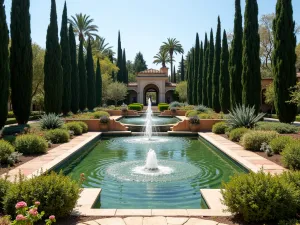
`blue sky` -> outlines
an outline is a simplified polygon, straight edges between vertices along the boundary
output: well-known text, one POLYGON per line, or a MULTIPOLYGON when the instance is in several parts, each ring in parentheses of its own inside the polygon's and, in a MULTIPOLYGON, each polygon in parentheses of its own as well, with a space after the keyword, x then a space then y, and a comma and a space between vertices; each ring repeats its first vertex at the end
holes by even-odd
MULTIPOLYGON (((103 36, 113 46, 116 52, 117 46, 117 34, 119 29, 121 31, 122 47, 126 48, 127 59, 133 60, 138 51, 142 52, 149 68, 160 68, 160 65, 156 65, 152 64, 154 55, 158 52, 161 43, 169 37, 174 37, 180 41, 186 53, 192 47, 195 41, 196 32, 198 32, 201 39, 204 39, 204 33, 210 31, 211 27, 215 30, 217 25, 217 15, 221 17, 222 28, 232 32, 233 27, 234 11, 234 0, 132 0, 116 0, 112 1, 108 0, 67 0, 68 12, 69 16, 81 12, 89 15, 94 19, 94 23, 99 26, 99 35, 103 36)), ((47 27, 49 23, 50 13, 50 0, 30 0, 31 4, 31 21, 32 41, 37 43, 43 47, 45 47, 47 27)), ((267 14, 275 12, 276 0, 258 0, 259 8, 259 15, 267 14)), ((294 12, 294 20, 300 25, 300 0, 293 0, 294 12)), ((64 0, 56 0, 58 19, 58 25, 60 26, 64 0)), ((11 0, 5 0, 8 24, 9 23, 11 0)), ((175 65, 177 65, 182 56, 177 55, 175 65)), ((245 0, 241 0, 242 4, 242 10, 244 10, 245 0)))

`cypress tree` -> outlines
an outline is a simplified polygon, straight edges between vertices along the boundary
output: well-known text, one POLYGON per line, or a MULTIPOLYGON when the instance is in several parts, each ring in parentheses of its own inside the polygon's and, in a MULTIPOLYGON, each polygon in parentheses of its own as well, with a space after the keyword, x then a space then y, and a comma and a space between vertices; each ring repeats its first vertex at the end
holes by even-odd
POLYGON ((185 79, 185 72, 184 61, 183 56, 182 54, 181 67, 181 81, 184 81, 185 79))
POLYGON ((207 92, 208 106, 211 107, 212 107, 212 95, 213 97, 212 90, 212 79, 213 73, 214 55, 214 40, 213 31, 212 28, 210 34, 209 51, 208 67, 207 84, 207 92))
POLYGON ((242 103, 242 87, 241 89, 242 81, 241 83, 242 77, 242 72, 243 68, 241 58, 242 60, 243 50, 243 46, 242 41, 243 37, 242 18, 240 0, 235 0, 235 9, 234 30, 234 34, 231 46, 229 63, 230 83, 230 96, 231 108, 233 108, 237 105, 242 103))
POLYGON ((87 96, 87 106, 89 110, 93 110, 94 109, 96 105, 96 101, 95 82, 95 75, 93 58, 92 53, 90 38, 89 37, 88 44, 86 62, 87 81, 87 89, 88 87, 87 96))
POLYGON ((122 82, 126 84, 128 83, 127 74, 126 59, 126 55, 125 48, 123 49, 122 62, 123 73, 122 78, 122 82))
POLYGON ((8 27, 6 21, 6 16, 5 11, 4 0, 0 0, 0 31, 1 29, 0 36, 0 85, 1 89, 0 94, 0 129, 4 126, 7 118, 8 110, 8 106, 9 86, 9 80, 10 76, 9 71, 9 55, 8 48, 9 38, 9 34, 8 27))
MULTIPOLYGON (((108 58, 109 56, 110 61, 113 63, 114 63, 113 56, 112 52, 110 52, 108 58)), ((115 74, 113 70, 112 72, 112 79, 114 83, 115 81, 115 74)))
POLYGON ((95 86, 96 92, 96 106, 101 106, 102 104, 102 80, 101 69, 100 65, 99 58, 97 60, 96 77, 96 88, 95 86))
POLYGON ((14 114, 18 123, 21 124, 26 124, 29 119, 31 108, 32 80, 33 76, 32 57, 31 37, 30 20, 30 15, 29 11, 30 5, 30 0, 12 0, 11 17, 11 23, 10 27, 11 37, 10 60, 11 84, 11 98, 14 114))
POLYGON ((86 69, 84 61, 83 46, 83 40, 81 40, 80 43, 79 47, 78 62, 79 80, 80 84, 79 89, 80 89, 79 108, 82 112, 83 111, 86 109, 87 105, 87 78, 86 69))
POLYGON ((192 104, 193 98, 193 91, 192 93, 193 87, 192 78, 193 72, 192 74, 193 68, 192 66, 193 62, 193 51, 194 51, 192 47, 191 52, 188 59, 189 63, 188 64, 188 86, 187 84, 188 88, 188 103, 191 104, 192 104))
POLYGON ((207 33, 205 33, 205 37, 203 53, 203 59, 204 57, 203 64, 203 69, 202 86, 202 104, 206 106, 208 105, 207 88, 207 82, 208 68, 209 50, 209 46, 207 37, 207 33))
POLYGON ((295 27, 295 23, 293 19, 293 9, 291 0, 278 0, 276 7, 276 16, 273 22, 274 48, 272 59, 273 72, 274 76, 275 104, 276 111, 280 122, 290 123, 294 121, 297 113, 296 105, 287 102, 291 99, 290 94, 290 88, 296 86, 296 71, 295 67, 296 57, 295 50, 296 46, 295 27))
POLYGON ((118 34, 118 51, 117 62, 117 66, 119 69, 118 73, 117 74, 117 80, 118 82, 122 82, 123 78, 123 69, 122 54, 121 42, 120 31, 118 34))
POLYGON ((67 9, 66 2, 65 2, 63 11, 62 20, 61 30, 60 34, 61 38, 60 43, 62 55, 61 59, 61 63, 63 70, 63 88, 62 107, 62 111, 65 115, 70 111, 71 107, 71 99, 72 95, 71 94, 71 70, 72 72, 71 62, 70 49, 68 33, 68 25, 67 27, 68 22, 67 13, 67 9))
POLYGON ((193 104, 198 104, 198 92, 197 94, 198 88, 198 81, 199 65, 200 47, 199 36, 197 32, 196 34, 195 48, 194 53, 194 65, 193 70, 194 68, 193 77, 193 82, 192 80, 193 86, 193 104))
POLYGON ((202 40, 200 45, 199 60, 199 66, 198 64, 199 68, 198 71, 197 88, 197 102, 198 104, 202 104, 202 88, 203 72, 203 59, 204 61, 203 56, 203 43, 202 40))
POLYGON ((219 95, 220 103, 222 112, 227 114, 230 108, 230 95, 228 94, 230 90, 229 83, 230 85, 229 68, 228 66, 229 62, 229 57, 228 44, 226 32, 224 29, 223 36, 222 44, 221 59, 220 65, 221 69, 220 73, 219 90, 220 90, 219 95))
POLYGON ((71 65, 71 69, 72 67, 71 74, 71 110, 74 114, 78 112, 79 108, 79 81, 78 70, 77 61, 76 42, 72 24, 70 24, 69 29, 69 43, 70 47, 71 65))
POLYGON ((261 92, 261 85, 260 62, 260 58, 259 54, 260 48, 260 38, 258 32, 258 9, 257 0, 246 0, 245 17, 244 27, 243 44, 243 59, 242 57, 243 64, 242 83, 243 89, 242 98, 244 106, 254 106, 257 112, 258 112, 260 108, 261 92))
POLYGON ((212 107, 214 110, 214 111, 218 113, 221 110, 219 96, 219 89, 220 71, 220 67, 221 47, 221 26, 220 17, 218 17, 218 22, 216 36, 215 50, 214 59, 213 73, 212 80, 212 107))
POLYGON ((177 83, 176 74, 175 70, 176 72, 175 68, 175 64, 174 66, 174 71, 173 69, 174 73, 173 71, 174 77, 174 83, 177 83))

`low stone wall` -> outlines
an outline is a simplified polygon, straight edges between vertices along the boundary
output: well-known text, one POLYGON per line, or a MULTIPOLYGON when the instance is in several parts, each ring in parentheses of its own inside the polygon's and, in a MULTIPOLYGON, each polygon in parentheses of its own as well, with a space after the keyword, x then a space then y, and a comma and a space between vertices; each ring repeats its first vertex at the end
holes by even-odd
POLYGON ((123 114, 121 110, 104 110, 110 114, 110 116, 128 116, 139 115, 137 111, 133 110, 128 110, 126 114, 123 114))
POLYGON ((191 131, 195 132, 206 131, 210 131, 212 130, 212 126, 216 123, 224 121, 225 120, 219 119, 200 119, 200 124, 195 126, 193 130, 191 130, 189 122, 187 119, 180 122, 173 126, 172 131, 191 131))
POLYGON ((159 115, 164 116, 185 116, 186 112, 186 110, 176 110, 176 113, 172 113, 171 110, 166 110, 160 113, 162 114, 159 115))
MULTIPOLYGON (((66 123, 74 121, 80 121, 85 122, 88 126, 88 131, 94 132, 97 131, 101 131, 101 126, 99 122, 99 119, 65 119, 66 123)), ((107 132, 108 131, 127 131, 128 129, 129 128, 125 126, 119 122, 111 119, 110 120, 107 132)))

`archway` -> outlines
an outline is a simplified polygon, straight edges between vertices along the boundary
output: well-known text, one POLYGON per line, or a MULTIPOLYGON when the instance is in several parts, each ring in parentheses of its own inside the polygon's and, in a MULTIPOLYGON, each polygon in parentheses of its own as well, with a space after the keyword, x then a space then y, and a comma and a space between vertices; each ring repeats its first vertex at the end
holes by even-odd
POLYGON ((139 102, 137 100, 137 92, 134 90, 128 90, 127 98, 128 104, 135 103, 139 102))
POLYGON ((147 102, 149 98, 151 98, 152 104, 153 105, 158 105, 159 101, 159 89, 156 85, 152 84, 149 84, 145 86, 143 95, 144 97, 144 105, 145 105, 149 104, 147 102))

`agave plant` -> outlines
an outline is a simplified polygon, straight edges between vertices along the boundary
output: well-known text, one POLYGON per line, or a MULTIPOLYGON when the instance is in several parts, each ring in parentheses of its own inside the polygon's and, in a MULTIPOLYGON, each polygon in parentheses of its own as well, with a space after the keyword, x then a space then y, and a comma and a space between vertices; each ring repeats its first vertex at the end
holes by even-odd
POLYGON ((258 113, 258 115, 255 111, 255 107, 253 105, 253 107, 242 105, 238 105, 231 111, 229 111, 227 123, 228 123, 230 127, 235 128, 244 127, 249 128, 253 128, 256 123, 262 119, 265 115, 264 113, 258 113))
POLYGON ((59 116, 53 113, 51 113, 43 115, 39 121, 41 129, 47 130, 52 129, 61 128, 63 126, 64 122, 59 116))

